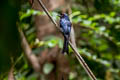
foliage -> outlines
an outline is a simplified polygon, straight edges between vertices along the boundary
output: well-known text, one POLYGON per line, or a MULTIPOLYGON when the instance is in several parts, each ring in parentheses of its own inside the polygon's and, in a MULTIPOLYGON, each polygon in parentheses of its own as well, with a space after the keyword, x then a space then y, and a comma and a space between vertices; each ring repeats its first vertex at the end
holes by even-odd
MULTIPOLYGON (((114 80, 120 80, 120 48, 120 15, 119 17, 120 11, 120 0, 103 0, 105 1, 99 0, 95 0, 84 2, 84 6, 83 4, 83 0, 70 0, 74 3, 71 6, 72 12, 73 13, 69 15, 73 25, 75 29, 76 39, 77 46, 80 53, 83 57, 96 76, 97 76, 98 80, 110 80, 109 77, 114 80)), ((52 48, 56 46, 57 44, 61 49, 62 47, 63 41, 60 37, 52 36, 50 35, 46 37, 41 41, 39 41, 36 37, 34 25, 34 15, 46 15, 42 12, 28 8, 25 9, 27 10, 20 10, 19 13, 19 26, 22 28, 26 35, 32 49, 35 45, 37 47, 33 49, 33 52, 37 54, 43 50, 42 46, 44 49, 48 48, 52 48)), ((73 52, 70 48, 70 55, 66 58, 68 58, 72 71, 69 74, 69 80, 80 80, 78 79, 86 80, 90 80, 89 78, 77 60, 73 56, 73 52)), ((22 58, 19 62, 17 62, 16 66, 24 62, 24 64, 22 67, 15 70, 15 76, 17 80, 36 80, 36 76, 38 76, 38 74, 34 73, 32 69, 27 64, 26 59, 22 58)), ((54 67, 55 66, 49 63, 44 64, 43 72, 46 74, 50 73, 54 67)), ((52 15, 55 20, 59 20, 58 13, 59 12, 51 12, 52 15)), ((44 78, 44 77, 41 73, 41 77, 44 78)), ((3 80, 6 80, 7 76, 6 78, 3 80)), ((28 5, 26 4, 25 4, 23 5, 28 5)))

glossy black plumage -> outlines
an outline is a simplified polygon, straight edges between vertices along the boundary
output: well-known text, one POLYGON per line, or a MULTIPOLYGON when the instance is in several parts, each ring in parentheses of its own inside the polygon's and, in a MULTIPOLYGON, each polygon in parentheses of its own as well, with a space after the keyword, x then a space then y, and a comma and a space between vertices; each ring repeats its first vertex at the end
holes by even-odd
POLYGON ((69 18, 67 14, 63 13, 65 14, 61 14, 60 19, 60 27, 62 30, 64 37, 64 42, 63 49, 62 53, 66 53, 65 52, 68 54, 69 54, 69 50, 68 46, 69 40, 71 29, 71 23, 69 18))

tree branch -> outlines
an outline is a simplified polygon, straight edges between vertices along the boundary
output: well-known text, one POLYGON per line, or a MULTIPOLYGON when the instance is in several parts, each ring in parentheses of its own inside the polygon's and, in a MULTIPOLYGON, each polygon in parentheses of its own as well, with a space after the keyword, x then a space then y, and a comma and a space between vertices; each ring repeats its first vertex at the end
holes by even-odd
POLYGON ((14 73, 14 64, 12 56, 11 59, 11 66, 10 70, 8 74, 8 80, 15 80, 14 73))
POLYGON ((23 49, 25 55, 27 59, 30 63, 35 71, 38 72, 40 71, 40 67, 39 62, 37 58, 33 53, 32 55, 32 52, 31 48, 30 48, 28 43, 24 35, 24 34, 20 28, 18 28, 20 35, 21 41, 21 45, 23 49))
MULTIPOLYGON (((88 74, 92 80, 97 80, 95 76, 90 69, 84 60, 81 56, 76 48, 77 47, 74 47, 72 43, 69 41, 69 44, 73 50, 75 54, 75 55, 79 61, 80 63, 88 74)), ((53 23, 56 27, 57 29, 58 27, 58 29, 62 34, 62 32, 55 20, 52 18, 49 12, 44 5, 41 0, 37 0, 39 1, 39 3, 43 9, 44 11, 48 16, 53 23)))
POLYGON ((14 75, 14 66, 13 63, 8 74, 8 80, 15 80, 14 75))

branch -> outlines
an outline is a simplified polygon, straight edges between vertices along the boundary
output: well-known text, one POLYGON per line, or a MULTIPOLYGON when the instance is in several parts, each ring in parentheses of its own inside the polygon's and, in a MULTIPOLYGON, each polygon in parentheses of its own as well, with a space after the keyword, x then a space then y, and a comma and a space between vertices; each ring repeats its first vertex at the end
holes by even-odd
POLYGON ((15 80, 14 75, 14 68, 13 63, 8 74, 8 80, 15 80))
POLYGON ((11 59, 11 66, 10 70, 8 74, 8 80, 15 80, 14 73, 14 64, 12 56, 11 59))
MULTIPOLYGON (((69 40, 69 44, 73 50, 75 54, 75 56, 76 56, 80 63, 88 74, 92 80, 97 80, 95 76, 90 69, 84 60, 81 56, 78 51, 69 40)), ((55 20, 52 18, 49 12, 44 5, 41 0, 37 0, 39 1, 39 3, 47 15, 56 27, 57 29, 58 27, 58 29, 62 34, 62 32, 55 20)))
POLYGON ((30 63, 35 71, 38 72, 40 71, 40 67, 39 62, 37 58, 32 52, 31 48, 30 48, 28 43, 24 35, 24 34, 20 28, 18 28, 20 35, 21 41, 21 45, 23 49, 25 55, 27 59, 30 63))

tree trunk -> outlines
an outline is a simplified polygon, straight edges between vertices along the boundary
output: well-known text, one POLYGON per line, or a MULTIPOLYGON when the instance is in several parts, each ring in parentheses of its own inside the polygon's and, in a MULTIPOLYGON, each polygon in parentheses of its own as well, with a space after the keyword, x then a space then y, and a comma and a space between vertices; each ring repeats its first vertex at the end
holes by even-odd
MULTIPOLYGON (((57 46, 53 48, 48 51, 48 49, 47 49, 44 51, 43 51, 39 57, 40 64, 43 66, 46 62, 49 62, 53 64, 54 65, 54 69, 53 70, 50 74, 44 76, 49 80, 63 80, 61 79, 67 80, 68 75, 70 70, 69 68, 69 64, 67 60, 64 56, 64 55, 59 52, 61 52, 59 48, 57 47, 59 46, 57 46)), ((54 26, 54 25, 50 20, 48 17, 49 16, 44 16, 40 15, 42 16, 35 16, 35 20, 36 32, 38 39, 41 40, 46 36, 53 35, 55 35, 57 30, 56 29, 54 26)), ((52 11, 57 8, 65 4, 65 1, 63 0, 42 0, 46 7, 49 11, 52 11)), ((41 7, 38 2, 38 0, 34 0, 33 2, 35 3, 32 4, 32 8, 38 10, 42 11, 41 7)), ((32 2, 31 0, 30 2, 32 2)))

